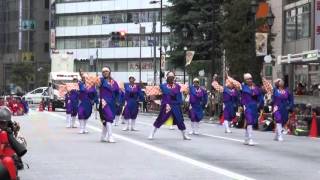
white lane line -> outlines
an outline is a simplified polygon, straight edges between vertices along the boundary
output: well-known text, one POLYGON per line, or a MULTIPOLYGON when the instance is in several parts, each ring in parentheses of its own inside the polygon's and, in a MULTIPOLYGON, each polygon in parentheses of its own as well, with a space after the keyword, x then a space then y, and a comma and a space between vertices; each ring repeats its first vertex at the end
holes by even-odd
MULTIPOLYGON (((144 148, 158 153, 165 156, 173 158, 200 168, 228 177, 239 180, 254 180, 254 179, 234 172, 205 163, 176 153, 154 146, 148 144, 137 140, 120 135, 116 134, 113 135, 117 138, 128 142, 144 148)), ((97 132, 101 132, 101 129, 91 125, 88 125, 87 127, 97 132)), ((58 117, 62 119, 65 119, 65 117, 61 115, 45 112, 48 114, 58 117)))
MULTIPOLYGON (((239 142, 243 143, 245 141, 238 139, 237 139, 226 137, 214 135, 209 134, 205 133, 200 133, 200 135, 214 138, 219 139, 227 140, 230 141, 239 142)), ((139 121, 137 122, 136 123, 148 126, 152 126, 152 124, 147 123, 139 121)))

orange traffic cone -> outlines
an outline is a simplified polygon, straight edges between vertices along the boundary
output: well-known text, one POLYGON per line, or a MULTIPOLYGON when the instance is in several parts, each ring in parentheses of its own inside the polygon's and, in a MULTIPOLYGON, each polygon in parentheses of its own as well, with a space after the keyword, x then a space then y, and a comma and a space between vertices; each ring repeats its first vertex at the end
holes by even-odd
POLYGON ((316 117, 316 113, 313 113, 312 118, 311 129, 310 130, 309 137, 313 137, 314 138, 318 136, 317 122, 316 117))
POLYGON ((39 106, 39 110, 41 113, 44 109, 43 106, 43 102, 40 102, 39 106))
POLYGON ((224 122, 224 115, 221 115, 219 121, 220 119, 220 121, 221 126, 224 122))
POLYGON ((53 111, 52 104, 50 101, 48 108, 48 111, 51 112, 53 111))
POLYGON ((265 115, 262 111, 260 114, 259 121, 260 124, 264 124, 263 123, 265 119, 265 115))

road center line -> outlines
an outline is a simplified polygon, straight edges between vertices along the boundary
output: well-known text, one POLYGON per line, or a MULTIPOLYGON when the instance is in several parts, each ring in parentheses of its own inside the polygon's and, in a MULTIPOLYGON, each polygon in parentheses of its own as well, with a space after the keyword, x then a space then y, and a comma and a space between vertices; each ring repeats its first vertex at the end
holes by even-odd
MULTIPOLYGON (((205 169, 209 171, 229 177, 234 179, 241 180, 254 180, 254 179, 228 170, 211 165, 182 155, 160 148, 148 144, 140 141, 117 134, 113 135, 117 138, 128 142, 144 148, 158 153, 165 156, 170 157, 183 162, 190 164, 199 168, 205 169)), ((87 127, 97 132, 101 132, 101 129, 91 125, 88 125, 87 127)), ((51 113, 46 112, 44 113, 49 114, 52 116, 59 117, 60 119, 64 119, 66 118, 62 115, 51 113)))

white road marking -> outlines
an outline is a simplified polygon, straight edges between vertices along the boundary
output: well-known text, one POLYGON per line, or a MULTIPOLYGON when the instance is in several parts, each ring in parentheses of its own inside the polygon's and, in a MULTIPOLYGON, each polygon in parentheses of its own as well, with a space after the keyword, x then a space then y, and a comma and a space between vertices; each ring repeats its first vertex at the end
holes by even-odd
MULTIPOLYGON (((185 156, 160 148, 148 144, 137 140, 120 135, 116 134, 113 135, 117 138, 128 142, 144 148, 158 153, 165 156, 173 158, 200 168, 205 169, 212 172, 223 175, 227 177, 228 177, 239 180, 254 180, 254 179, 234 172, 205 163, 185 156)), ((101 132, 101 129, 91 125, 88 125, 87 127, 97 132, 101 132)), ((64 120, 65 118, 64 116, 52 113, 47 113, 46 111, 46 113, 64 120)))
MULTIPOLYGON (((214 135, 209 134, 205 133, 200 133, 200 135, 214 138, 219 139, 221 139, 231 141, 239 142, 243 143, 245 141, 238 139, 237 139, 226 137, 214 135)), ((136 123, 148 126, 152 126, 152 124, 147 123, 139 121, 137 122, 136 123)))

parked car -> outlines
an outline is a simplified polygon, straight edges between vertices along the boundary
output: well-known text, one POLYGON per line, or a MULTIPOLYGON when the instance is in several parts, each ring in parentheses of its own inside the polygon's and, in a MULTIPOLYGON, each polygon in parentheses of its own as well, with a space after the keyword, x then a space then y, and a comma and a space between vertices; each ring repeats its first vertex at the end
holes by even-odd
POLYGON ((40 103, 42 99, 47 97, 48 95, 48 87, 41 87, 37 88, 27 93, 23 96, 28 103, 31 104, 36 104, 40 103))

